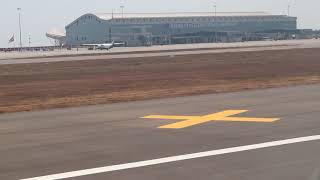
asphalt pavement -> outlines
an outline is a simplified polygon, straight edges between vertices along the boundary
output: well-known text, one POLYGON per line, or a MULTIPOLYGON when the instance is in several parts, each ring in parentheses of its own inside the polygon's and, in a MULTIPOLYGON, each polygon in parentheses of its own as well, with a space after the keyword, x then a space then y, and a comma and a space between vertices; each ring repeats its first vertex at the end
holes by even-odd
POLYGON ((229 93, 153 100, 114 104, 49 110, 43 111, 14 113, 0 115, 0 180, 36 178, 41 179, 62 179, 67 177, 71 179, 136 180, 161 180, 165 179, 180 180, 227 180, 234 179, 257 180, 320 180, 320 119, 320 85, 302 86, 229 93), (169 125, 185 121, 188 126, 169 125))

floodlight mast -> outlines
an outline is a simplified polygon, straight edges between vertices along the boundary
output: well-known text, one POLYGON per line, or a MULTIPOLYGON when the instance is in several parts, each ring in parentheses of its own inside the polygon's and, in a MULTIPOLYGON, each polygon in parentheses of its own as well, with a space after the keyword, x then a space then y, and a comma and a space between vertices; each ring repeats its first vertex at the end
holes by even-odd
POLYGON ((287 10, 287 15, 290 16, 291 10, 291 8, 292 0, 290 0, 288 1, 287 10))
POLYGON ((122 18, 124 18, 124 7, 126 6, 122 5, 119 7, 121 8, 122 18))
POLYGON ((21 11, 22 9, 21 8, 17 8, 19 19, 19 35, 20 35, 19 39, 20 39, 19 43, 20 47, 20 51, 22 51, 22 34, 21 19, 21 11))
POLYGON ((216 21, 217 21, 216 17, 217 19, 217 3, 215 0, 213 4, 214 10, 214 20, 215 24, 214 22, 215 28, 215 32, 214 30, 215 34, 214 37, 214 41, 217 42, 217 31, 216 33, 217 29, 217 26, 216 28, 217 24, 216 21))
POLYGON ((120 6, 121 10, 122 18, 124 18, 124 13, 125 3, 126 2, 122 1, 120 6))

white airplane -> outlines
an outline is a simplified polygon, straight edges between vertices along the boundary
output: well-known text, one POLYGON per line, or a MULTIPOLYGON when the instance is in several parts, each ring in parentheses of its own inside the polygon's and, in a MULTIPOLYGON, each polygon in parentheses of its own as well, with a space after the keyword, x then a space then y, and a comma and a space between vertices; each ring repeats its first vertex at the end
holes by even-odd
POLYGON ((109 50, 113 48, 114 47, 116 46, 114 45, 124 45, 124 43, 115 43, 113 40, 112 43, 96 44, 83 44, 83 46, 88 46, 92 47, 96 50, 109 50))

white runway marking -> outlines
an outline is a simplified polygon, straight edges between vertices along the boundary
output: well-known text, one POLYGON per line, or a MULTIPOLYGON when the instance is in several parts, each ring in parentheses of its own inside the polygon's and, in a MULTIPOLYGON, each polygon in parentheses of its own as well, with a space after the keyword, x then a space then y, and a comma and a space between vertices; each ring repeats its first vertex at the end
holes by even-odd
POLYGON ((76 177, 101 173, 123 170, 154 165, 167 163, 180 161, 193 159, 213 156, 232 153, 245 151, 265 148, 292 144, 311 141, 320 140, 320 135, 314 135, 316 136, 311 136, 289 139, 276 141, 257 144, 242 146, 223 149, 203 152, 188 154, 169 157, 157 159, 142 161, 124 164, 115 165, 95 168, 76 171, 62 173, 25 179, 22 180, 56 180, 76 177))

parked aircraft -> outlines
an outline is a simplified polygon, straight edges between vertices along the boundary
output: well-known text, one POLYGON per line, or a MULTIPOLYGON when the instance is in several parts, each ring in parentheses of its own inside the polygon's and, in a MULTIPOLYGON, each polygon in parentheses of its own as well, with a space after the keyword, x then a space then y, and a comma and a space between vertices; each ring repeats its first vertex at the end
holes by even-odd
POLYGON ((113 48, 118 45, 124 45, 124 43, 115 43, 113 40, 111 43, 95 44, 83 44, 83 46, 88 46, 93 48, 91 49, 100 50, 109 50, 113 48))

